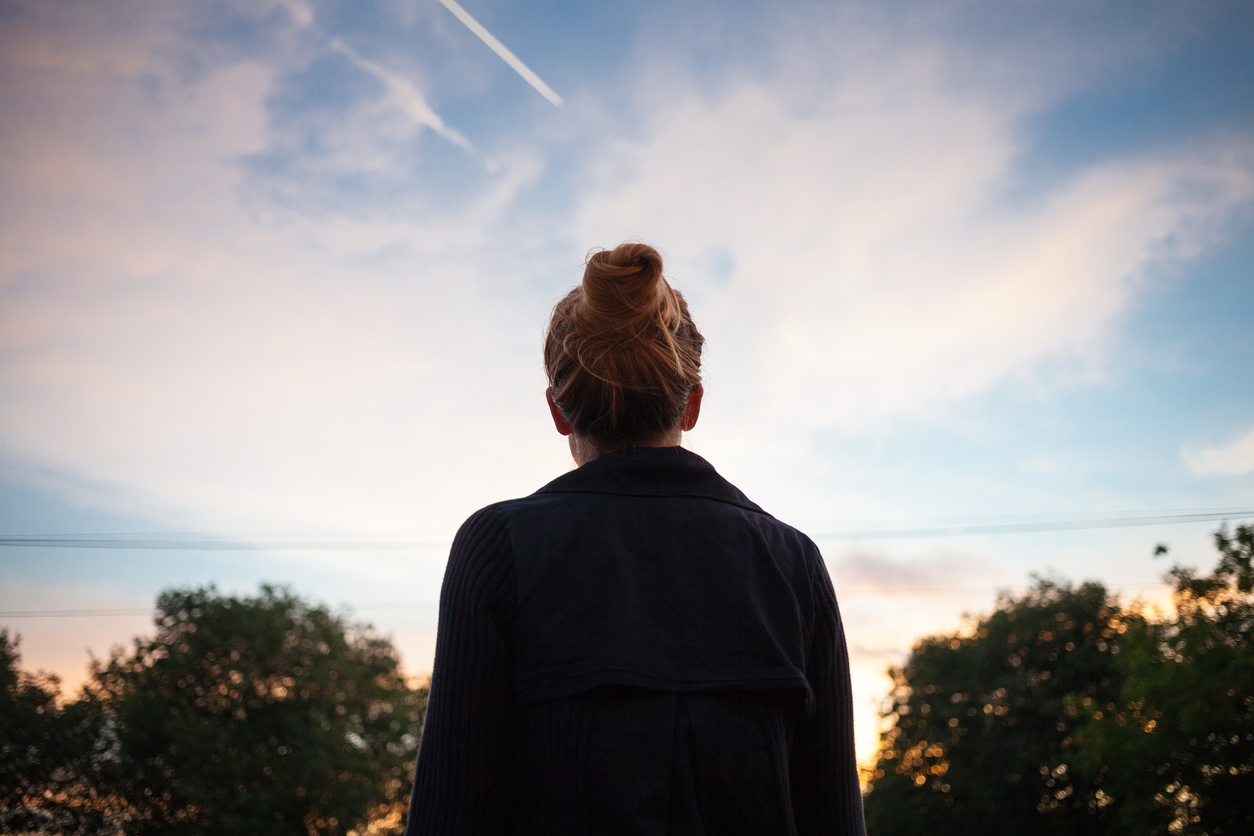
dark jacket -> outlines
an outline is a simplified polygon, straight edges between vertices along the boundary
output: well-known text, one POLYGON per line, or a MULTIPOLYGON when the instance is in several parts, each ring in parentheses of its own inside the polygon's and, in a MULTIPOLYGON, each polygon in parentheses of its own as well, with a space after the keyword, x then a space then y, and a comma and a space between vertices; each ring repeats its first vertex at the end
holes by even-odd
POLYGON ((862 810, 855 763, 847 652, 834 594, 819 551, 807 537, 765 513, 691 451, 674 448, 634 448, 603 456, 560 477, 531 496, 486 507, 467 520, 455 538, 442 590, 434 672, 410 811, 407 834, 712 834, 735 833, 863 834, 862 810))

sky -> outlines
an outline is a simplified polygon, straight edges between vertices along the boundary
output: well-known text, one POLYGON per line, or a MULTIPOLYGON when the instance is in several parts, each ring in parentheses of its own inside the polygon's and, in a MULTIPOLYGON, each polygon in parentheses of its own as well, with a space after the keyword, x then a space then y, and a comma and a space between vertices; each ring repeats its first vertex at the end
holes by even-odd
POLYGON ((150 608, 161 589, 212 584, 233 595, 282 582, 393 637, 410 674, 430 671, 440 582, 451 534, 476 507, 531 492, 574 465, 543 403, 542 335, 552 305, 579 280, 587 251, 637 239, 657 246, 707 339, 703 417, 684 442, 770 512, 816 537, 838 590, 852 657, 860 757, 872 755, 886 672, 923 635, 954 630, 1036 576, 1104 582, 1127 600, 1163 601, 1161 541, 1181 563, 1210 568, 1213 529, 1254 515, 1254 6, 1246 2, 1038 1, 576 3, 463 0, 464 13, 503 46, 510 64, 441 0, 89 3, 0 0, 0 488, 0 536, 131 540, 132 548, 0 546, 0 625, 22 634, 23 666, 57 672, 70 693, 85 679, 88 660, 151 630, 150 608), (1083 523, 1158 514, 1208 514, 1202 522, 1093 528, 1083 523))

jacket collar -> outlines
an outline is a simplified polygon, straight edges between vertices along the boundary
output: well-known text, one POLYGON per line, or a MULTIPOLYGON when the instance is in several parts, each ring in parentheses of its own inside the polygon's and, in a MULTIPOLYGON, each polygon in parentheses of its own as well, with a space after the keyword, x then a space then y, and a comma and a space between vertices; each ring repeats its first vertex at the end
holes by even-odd
POLYGON ((560 493, 590 493, 632 496, 678 496, 707 498, 740 506, 759 513, 766 513, 719 474, 710 463, 696 454, 681 447, 634 447, 603 455, 557 478, 540 489, 537 494, 560 493))

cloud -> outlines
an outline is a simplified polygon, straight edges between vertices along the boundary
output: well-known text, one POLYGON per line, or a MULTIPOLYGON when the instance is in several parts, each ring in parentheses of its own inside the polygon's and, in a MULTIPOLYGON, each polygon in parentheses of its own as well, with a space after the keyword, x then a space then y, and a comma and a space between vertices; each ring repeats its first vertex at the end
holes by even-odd
POLYGON ((1150 265, 1196 255, 1254 194, 1254 147, 1199 145, 1168 156, 1101 163, 1024 199, 1004 197, 1020 148, 1014 131, 1019 111, 955 94, 924 75, 912 91, 876 97, 874 75, 856 75, 862 99, 847 107, 839 84, 802 112, 784 106, 769 84, 745 83, 717 95, 685 94, 652 115, 641 138, 613 146, 581 193, 570 235, 600 245, 638 236, 663 245, 683 286, 702 300, 698 315, 710 338, 710 375, 734 378, 740 389, 735 411, 748 423, 762 423, 768 414, 787 414, 795 427, 863 433, 886 419, 924 414, 983 391, 1044 360, 1090 353, 1140 286, 1150 265), (720 253, 735 269, 721 277, 704 266, 708 253, 720 253))
POLYGON ((373 75, 385 84, 387 91, 387 99, 390 105, 402 111, 416 123, 429 128, 437 134, 469 153, 475 152, 473 146, 461 133, 445 125, 442 119, 430 106, 423 95, 411 81, 377 63, 364 58, 337 38, 331 41, 332 48, 343 54, 357 67, 373 75))
POLYGON ((314 19, 314 14, 310 6, 302 0, 278 0, 278 4, 287 12, 293 21, 300 27, 305 27, 311 25, 314 19))
POLYGON ((877 712, 886 688, 885 672, 889 665, 902 665, 920 635, 954 629, 962 623, 963 613, 988 609, 994 597, 992 587, 1004 578, 989 559, 964 552, 925 548, 907 556, 853 547, 826 560, 838 599, 849 648, 853 694, 859 709, 855 711, 855 735, 860 759, 866 760, 875 752, 878 731, 877 712))
POLYGON ((534 333, 545 303, 523 299, 506 283, 483 283, 509 257, 484 246, 515 194, 538 175, 534 157, 523 152, 503 156, 501 170, 464 189, 456 206, 418 199, 372 223, 310 204, 282 214, 256 201, 238 161, 267 146, 274 71, 253 61, 210 67, 187 81, 167 59, 165 20, 115 42, 66 44, 76 32, 54 27, 39 60, 5 51, 2 102, 26 115, 0 127, 7 162, 3 175, 6 210, 0 236, 0 454, 14 477, 28 469, 57 474, 68 484, 94 485, 92 503, 156 516, 194 528, 385 528, 444 537, 480 501, 484 488, 522 494, 562 467, 567 456, 556 435, 550 446, 525 443, 542 435, 543 406, 534 333), (491 435, 481 429, 488 416, 509 416, 491 435), (493 463, 504 455, 517 466, 502 478, 493 463))
POLYGON ((1192 472, 1201 475, 1238 475, 1254 472, 1254 427, 1246 435, 1225 446, 1183 451, 1182 455, 1186 464, 1192 472))
POLYGON ((0 124, 6 213, 0 231, 0 449, 11 468, 38 468, 100 486, 98 501, 124 503, 195 526, 401 528, 441 537, 477 504, 532 490, 568 463, 560 441, 545 424, 538 337, 552 299, 576 281, 581 252, 637 234, 661 244, 709 339, 710 407, 695 441, 755 498, 794 517, 828 518, 834 507, 830 473, 798 470, 823 459, 815 433, 873 434, 889 421, 921 418, 1050 358, 1084 353, 1108 333, 1150 263, 1195 254, 1252 191, 1248 148, 1198 145, 1154 158, 1106 162, 1010 202, 1004 195, 1021 147, 1017 120, 1027 105, 959 92, 936 67, 944 47, 884 49, 871 65, 847 50, 838 69, 816 62, 808 82, 744 70, 700 91, 669 69, 657 101, 625 103, 604 119, 587 93, 545 117, 566 119, 562 144, 544 130, 515 125, 494 139, 502 167, 491 175, 439 142, 425 159, 413 152, 414 123, 470 151, 409 80, 339 43, 338 52, 385 85, 386 115, 348 84, 341 101, 316 88, 275 104, 298 69, 326 55, 324 42, 308 34, 277 41, 276 53, 239 60, 212 51, 190 79, 169 19, 143 17, 120 35, 102 13, 6 32, 0 87, 4 109, 24 116, 0 124), (271 201, 249 159, 275 154, 291 183, 325 178, 343 189, 271 201))
POLYGON ((886 552, 870 552, 863 550, 851 550, 834 559, 828 558, 827 565, 837 590, 860 593, 947 592, 956 588, 977 586, 990 588, 1002 578, 990 563, 966 554, 938 552, 910 558, 894 556, 886 552))

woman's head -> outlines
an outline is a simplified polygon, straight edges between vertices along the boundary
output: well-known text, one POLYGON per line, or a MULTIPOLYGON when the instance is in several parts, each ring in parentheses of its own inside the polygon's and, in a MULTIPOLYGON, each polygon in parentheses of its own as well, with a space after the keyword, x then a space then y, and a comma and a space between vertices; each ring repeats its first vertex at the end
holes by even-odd
POLYGON ((692 321, 683 297, 663 279, 661 255, 651 246, 637 243, 593 252, 587 259, 583 281, 555 306, 545 341, 545 364, 551 398, 573 430, 602 452, 648 443, 675 429, 683 417, 693 389, 700 384, 700 361, 704 340, 692 321))

